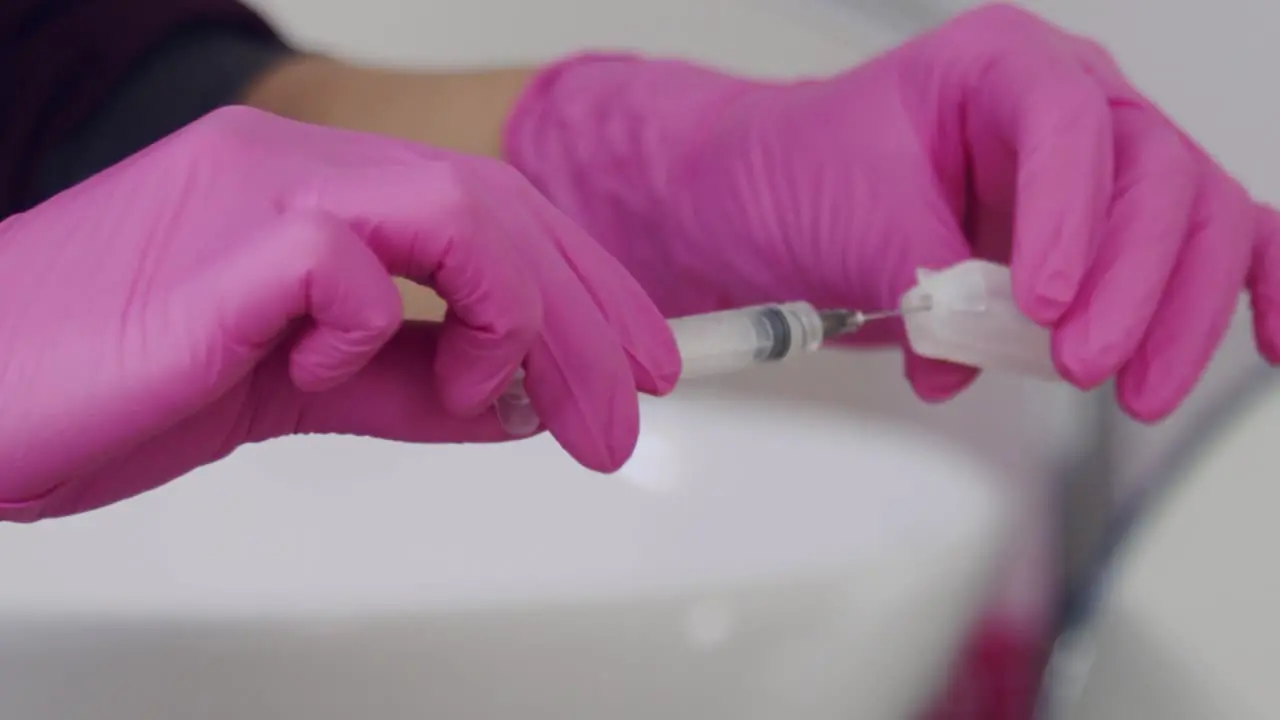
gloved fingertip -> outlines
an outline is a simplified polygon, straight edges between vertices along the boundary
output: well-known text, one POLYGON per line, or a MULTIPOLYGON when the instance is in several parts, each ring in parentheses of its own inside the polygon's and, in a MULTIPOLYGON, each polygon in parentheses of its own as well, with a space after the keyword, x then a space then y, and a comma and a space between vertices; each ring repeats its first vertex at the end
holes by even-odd
POLYGON ((1176 405, 1164 403, 1158 404, 1140 396, 1133 397, 1120 393, 1118 397, 1118 403, 1123 411, 1134 420, 1147 425, 1154 425, 1164 420, 1176 409, 1176 405))
POLYGON ((1268 364, 1275 365, 1280 364, 1280 306, 1273 306, 1268 299, 1260 298, 1255 290, 1252 304, 1253 324, 1255 343, 1259 353, 1268 364))
POLYGON ((1266 318, 1260 318, 1255 315, 1255 339, 1259 352, 1267 363, 1271 365, 1280 365, 1280 322, 1266 318))
POLYGON ((584 463, 585 467, 601 474, 608 475, 615 474, 621 470, 630 459, 634 451, 623 450, 619 450, 610 454, 604 462, 590 464, 584 463))
POLYGON ((608 428, 596 438, 596 442, 584 443, 564 443, 572 456, 587 469, 603 474, 614 474, 624 467, 634 453, 639 438, 639 422, 638 405, 633 413, 624 411, 614 416, 608 428))
POLYGON ((1275 209, 1261 204, 1257 206, 1258 218, 1258 235, 1256 239, 1247 282, 1250 295, 1256 345, 1267 362, 1273 365, 1280 364, 1280 216, 1275 209))
POLYGON ((628 363, 636 391, 661 397, 671 392, 678 382, 682 368, 682 360, 673 334, 669 325, 656 310, 646 309, 635 315, 639 322, 615 322, 614 327, 618 331, 622 349, 628 363))
POLYGON ((1152 388, 1166 388, 1165 384, 1154 384, 1149 380, 1150 368, 1139 362, 1131 362, 1121 370, 1116 383, 1116 399, 1122 410, 1133 419, 1144 424, 1155 424, 1165 419, 1178 407, 1185 393, 1161 392, 1152 388))
POLYGON ((1015 300, 1022 313, 1038 324, 1048 326, 1057 324, 1068 311, 1074 299, 1078 286, 1074 273, 1050 270, 1041 273, 1034 277, 1027 277, 1019 272, 1020 268, 1014 266, 1013 271, 1013 284, 1015 300))
POLYGON ((628 359, 636 384, 637 391, 656 396, 664 396, 673 391, 679 381, 682 365, 682 360, 673 341, 669 348, 647 353, 647 357, 642 358, 628 352, 628 359))
POLYGON ((635 388, 642 393, 659 396, 671 393, 679 379, 683 363, 670 325, 639 286, 628 277, 619 277, 611 287, 610 303, 603 303, 597 291, 597 302, 616 333, 631 370, 635 388))
POLYGON ((1078 325, 1071 324, 1054 333, 1052 340, 1052 358, 1054 367, 1063 379, 1077 388, 1086 391, 1098 387, 1118 370, 1120 363, 1112 359, 1114 353, 1105 348, 1097 349, 1090 347, 1084 339, 1078 325))
POLYGON ((639 396, 633 391, 615 404, 615 411, 611 418, 611 426, 608 433, 604 436, 603 451, 600 455, 602 461, 593 467, 597 472, 611 474, 621 469, 633 455, 639 439, 640 423, 639 396))
POLYGON ((907 352, 904 360, 906 377, 919 398, 928 403, 941 403, 953 399, 971 384, 979 373, 977 369, 953 363, 926 358, 907 352))
POLYGON ((570 457, 589 470, 607 474, 615 472, 629 460, 637 444, 640 428, 639 396, 634 380, 622 354, 605 353, 593 356, 558 354, 541 343, 528 355, 525 388, 544 426, 570 457))

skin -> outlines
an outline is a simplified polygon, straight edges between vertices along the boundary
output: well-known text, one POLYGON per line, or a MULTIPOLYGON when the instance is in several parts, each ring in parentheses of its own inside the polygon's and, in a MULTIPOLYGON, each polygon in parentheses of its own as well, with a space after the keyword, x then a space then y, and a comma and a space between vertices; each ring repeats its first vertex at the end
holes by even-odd
MULTIPOLYGON (((502 153, 502 131, 507 118, 535 71, 531 69, 504 69, 458 73, 426 73, 367 68, 317 56, 300 56, 281 62, 248 87, 242 99, 244 104, 303 122, 404 138, 438 147, 481 156, 500 157, 502 153)), ((436 320, 443 318, 446 305, 432 290, 406 280, 397 280, 407 319, 436 320)))

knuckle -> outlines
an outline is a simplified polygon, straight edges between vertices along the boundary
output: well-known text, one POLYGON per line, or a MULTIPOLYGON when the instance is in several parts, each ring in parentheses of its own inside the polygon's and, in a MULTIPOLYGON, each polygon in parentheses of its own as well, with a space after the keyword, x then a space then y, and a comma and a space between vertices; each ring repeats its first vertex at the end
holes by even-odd
POLYGON ((518 217, 511 207, 501 207, 493 201, 495 197, 521 203, 504 191, 503 180, 510 177, 520 178, 519 173, 498 161, 469 158, 462 162, 434 160, 420 167, 412 180, 396 185, 417 212, 422 212, 423 198, 429 198, 426 211, 436 232, 430 241, 442 244, 438 255, 447 266, 437 270, 437 280, 447 272, 451 278, 448 299, 453 304, 491 303, 503 311, 484 313, 486 334, 505 343, 524 346, 532 345, 543 333, 544 315, 543 288, 537 276, 538 261, 527 253, 539 251, 511 237, 504 217, 518 217))
POLYGON ((353 190, 350 177, 337 184, 338 190, 329 189, 329 194, 347 193, 342 202, 359 205, 352 210, 356 232, 382 257, 391 264, 395 272, 436 272, 435 263, 447 263, 453 258, 477 255, 477 247, 483 243, 482 233, 477 232, 480 214, 476 208, 478 194, 467 179, 452 163, 434 160, 426 160, 371 168, 363 176, 353 190))
POLYGON ((1001 48, 1014 44, 1021 46, 1032 40, 1027 35, 1041 34, 1047 29, 1057 29, 1039 16, 1016 4, 1005 2, 990 2, 959 16, 949 24, 952 30, 966 34, 978 34, 990 45, 1001 48))
POLYGON ((1118 64, 1112 52, 1099 42, 1089 37, 1078 35, 1071 35, 1072 39, 1078 53, 1083 60, 1093 66, 1113 71, 1118 70, 1118 64))
POLYGON ((1083 73, 1065 72, 1045 79, 1043 83, 1026 91, 1029 102, 1029 114, 1045 116, 1036 118, 1045 120, 1049 126, 1061 130, 1074 132, 1078 129, 1091 127, 1108 128, 1110 134, 1115 135, 1112 108, 1104 91, 1083 73))
POLYGON ((952 53, 961 52, 972 61, 985 63, 1045 53, 1054 43, 1056 37, 1064 34, 1059 28, 1019 5, 1007 2, 991 2, 961 14, 939 28, 938 35, 951 41, 943 44, 937 49, 952 53))
POLYGON ((432 162, 422 172, 422 186, 418 189, 425 195, 432 198, 432 206, 435 212, 448 219, 458 232, 470 232, 475 228, 478 211, 477 205, 478 195, 472 189, 472 185, 466 172, 454 164, 446 162, 432 162))
MULTIPOLYGON (((438 229, 439 237, 433 240, 421 234, 414 234, 415 242, 440 242, 443 249, 439 256, 447 259, 458 253, 481 257, 487 260, 491 251, 484 245, 490 240, 482 231, 482 212, 478 206, 480 198, 473 190, 464 172, 451 163, 434 163, 422 176, 423 183, 417 190, 411 202, 420 202, 423 197, 430 198, 428 212, 431 216, 430 225, 438 229)), ((406 189, 413 188, 406 184, 406 189)))
POLYGON ((300 296, 311 296, 317 292, 331 297, 340 289, 344 316, 355 323, 344 329, 354 338, 362 337, 375 344, 392 335, 404 320, 400 295, 390 277, 375 257, 368 252, 350 227, 340 219, 321 212, 294 212, 281 217, 273 231, 274 246, 270 260, 277 265, 281 280, 298 291, 300 296))
POLYGON ((282 217, 274 229, 274 239, 280 248, 279 252, 284 265, 291 275, 306 276, 332 256, 341 253, 350 233, 337 219, 318 212, 295 212, 282 217))
POLYGON ((389 218, 396 223, 417 225, 425 221, 428 226, 441 229, 444 243, 452 244, 460 241, 473 242, 480 212, 477 206, 481 198, 466 172, 450 161, 428 160, 411 166, 389 169, 390 175, 382 177, 378 185, 384 196, 382 204, 399 217, 389 218))

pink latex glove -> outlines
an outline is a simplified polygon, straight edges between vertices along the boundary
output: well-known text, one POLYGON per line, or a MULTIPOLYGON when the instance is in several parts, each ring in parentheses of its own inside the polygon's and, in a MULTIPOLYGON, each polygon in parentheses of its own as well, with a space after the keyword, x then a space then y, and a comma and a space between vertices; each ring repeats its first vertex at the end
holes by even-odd
POLYGON ((494 161, 447 154, 404 142, 304 125, 239 107, 220 111, 0 227, 0 519, 26 521, 84 511, 136 495, 228 454, 241 444, 297 433, 344 433, 426 443, 499 441, 507 438, 490 406, 523 361, 530 395, 550 431, 583 465, 614 471, 631 453, 638 431, 637 391, 667 392, 679 372, 679 359, 667 325, 637 283, 597 243, 543 199, 515 170, 494 161), (450 303, 445 322, 404 324, 393 274, 430 284, 450 303))
MULTIPOLYGON (((533 83, 508 124, 507 151, 514 165, 618 256, 668 314, 683 314, 764 301, 806 299, 822 305, 871 309, 894 308, 920 268, 946 267, 974 254, 1011 263, 1017 300, 1027 316, 1053 329, 1055 361, 1066 380, 1090 388, 1117 374, 1119 402, 1131 416, 1150 422, 1172 412, 1189 393, 1220 341, 1248 277, 1254 292, 1259 343, 1272 362, 1280 360, 1279 262, 1251 262, 1278 243, 1260 241, 1260 210, 1241 187, 1127 82, 1105 51, 1012 5, 989 5, 974 11, 838 77, 791 83, 752 82, 686 63, 601 54, 573 58, 547 68, 533 83)), ((974 379, 974 370, 925 360, 907 353, 906 374, 921 397, 948 399, 974 379)), ((865 341, 901 342, 901 323, 884 323, 863 335, 865 341)))

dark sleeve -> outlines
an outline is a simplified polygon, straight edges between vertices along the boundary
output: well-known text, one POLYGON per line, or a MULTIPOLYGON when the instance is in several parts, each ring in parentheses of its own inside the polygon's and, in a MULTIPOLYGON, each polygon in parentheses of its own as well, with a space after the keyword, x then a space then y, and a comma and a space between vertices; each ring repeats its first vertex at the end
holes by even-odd
POLYGON ((216 107, 233 101, 247 81, 288 50, 263 18, 236 0, 0 0, 0 218, 22 210, 120 159, 216 107))

